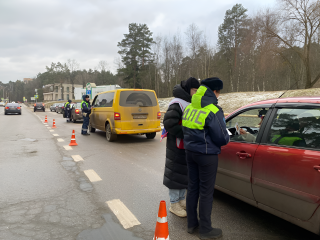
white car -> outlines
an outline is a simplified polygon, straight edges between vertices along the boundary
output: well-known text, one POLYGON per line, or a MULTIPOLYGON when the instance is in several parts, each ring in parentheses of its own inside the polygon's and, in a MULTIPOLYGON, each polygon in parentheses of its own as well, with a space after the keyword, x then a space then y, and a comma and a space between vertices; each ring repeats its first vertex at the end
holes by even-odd
POLYGON ((5 104, 2 100, 0 103, 0 106, 3 106, 4 108, 5 104))

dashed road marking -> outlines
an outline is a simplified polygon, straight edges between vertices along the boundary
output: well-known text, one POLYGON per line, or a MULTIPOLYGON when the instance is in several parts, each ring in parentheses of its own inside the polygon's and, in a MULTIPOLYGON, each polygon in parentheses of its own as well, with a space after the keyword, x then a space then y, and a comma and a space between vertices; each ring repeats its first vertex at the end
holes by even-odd
POLYGON ((60 135, 58 134, 53 134, 53 136, 57 137, 58 136, 60 135))
POLYGON ((71 156, 75 162, 84 161, 82 157, 79 155, 73 155, 71 156))
POLYGON ((72 150, 72 147, 68 145, 66 145, 62 147, 66 148, 64 149, 67 150, 72 150))
POLYGON ((84 172, 91 182, 95 182, 103 180, 99 177, 99 176, 94 170, 90 169, 89 170, 85 170, 84 172))
POLYGON ((50 132, 54 132, 54 130, 49 130, 50 132))
POLYGON ((62 138, 58 138, 57 141, 60 142, 64 142, 64 141, 62 138))
POLYGON ((46 127, 49 129, 51 129, 51 127, 46 127))
POLYGON ((138 220, 128 208, 118 199, 113 199, 115 200, 107 201, 106 203, 116 216, 125 229, 131 228, 132 227, 136 225, 140 225, 141 224, 138 220))

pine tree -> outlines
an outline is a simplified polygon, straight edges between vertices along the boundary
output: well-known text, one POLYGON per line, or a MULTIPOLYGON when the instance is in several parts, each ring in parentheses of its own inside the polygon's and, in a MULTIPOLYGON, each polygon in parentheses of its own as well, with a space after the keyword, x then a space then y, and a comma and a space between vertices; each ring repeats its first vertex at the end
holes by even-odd
POLYGON ((124 35, 125 38, 117 44, 120 49, 118 52, 121 56, 121 60, 124 66, 122 69, 118 69, 118 73, 124 76, 124 80, 129 86, 134 88, 141 87, 140 76, 144 70, 145 65, 149 64, 152 60, 151 45, 153 42, 152 34, 146 24, 142 24, 130 23, 129 26, 129 33, 124 35))

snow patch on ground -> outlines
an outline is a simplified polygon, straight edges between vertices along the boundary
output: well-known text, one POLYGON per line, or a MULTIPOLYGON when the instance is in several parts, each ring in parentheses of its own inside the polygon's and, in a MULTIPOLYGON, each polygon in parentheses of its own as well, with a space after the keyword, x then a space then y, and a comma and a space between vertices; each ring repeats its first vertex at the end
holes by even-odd
MULTIPOLYGON (((281 98, 289 97, 310 96, 320 96, 320 88, 314 88, 313 89, 291 90, 286 92, 282 91, 258 92, 243 92, 225 93, 220 95, 218 103, 223 109, 225 113, 230 113, 239 108, 245 105, 255 102, 270 99, 278 98, 285 92, 285 93, 281 98)), ((167 111, 168 105, 173 98, 173 97, 169 98, 158 98, 160 109, 160 111, 165 112, 167 111)))

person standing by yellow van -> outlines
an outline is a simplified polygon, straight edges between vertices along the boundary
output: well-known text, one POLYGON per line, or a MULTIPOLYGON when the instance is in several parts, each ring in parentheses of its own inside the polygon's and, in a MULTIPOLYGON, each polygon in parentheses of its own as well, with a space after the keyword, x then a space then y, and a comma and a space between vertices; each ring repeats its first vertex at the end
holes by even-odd
POLYGON ((83 95, 83 100, 81 104, 81 106, 83 117, 83 122, 81 134, 84 135, 91 135, 87 132, 88 130, 89 120, 89 116, 91 112, 92 107, 91 106, 89 101, 90 99, 89 95, 83 95))

